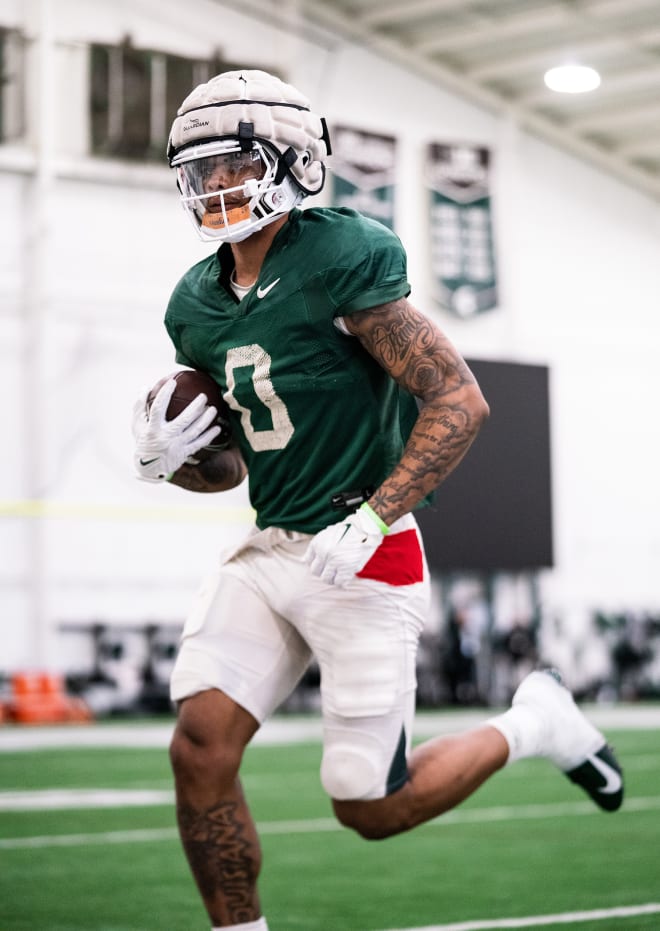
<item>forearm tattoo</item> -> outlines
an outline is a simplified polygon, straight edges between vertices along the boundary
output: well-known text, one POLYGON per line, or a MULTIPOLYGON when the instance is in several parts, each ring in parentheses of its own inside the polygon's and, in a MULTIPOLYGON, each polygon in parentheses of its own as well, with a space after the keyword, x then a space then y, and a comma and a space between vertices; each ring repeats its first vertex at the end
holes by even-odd
POLYGON ((450 342, 435 324, 414 308, 404 298, 373 310, 356 313, 350 317, 350 328, 365 348, 401 386, 422 401, 419 417, 406 445, 401 461, 376 492, 370 503, 388 524, 408 511, 445 479, 465 455, 488 412, 488 408, 469 368, 450 342))
POLYGON ((256 921, 261 913, 255 889, 261 857, 259 846, 252 825, 246 825, 238 815, 238 804, 230 800, 202 812, 185 805, 177 805, 177 816, 182 843, 201 894, 206 902, 221 898, 226 915, 225 920, 231 924, 256 921))

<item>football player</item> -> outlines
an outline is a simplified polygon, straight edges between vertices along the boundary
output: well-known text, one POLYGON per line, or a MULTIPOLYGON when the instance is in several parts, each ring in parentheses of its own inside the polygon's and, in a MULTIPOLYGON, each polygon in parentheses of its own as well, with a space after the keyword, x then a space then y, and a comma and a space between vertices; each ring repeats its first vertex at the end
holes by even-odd
POLYGON ((303 199, 322 190, 330 144, 326 125, 297 89, 262 71, 231 71, 195 88, 180 107, 171 131, 167 158, 176 172, 182 205, 201 238, 220 247, 185 273, 172 294, 164 321, 180 363, 212 374, 229 405, 233 440, 225 450, 199 463, 193 455, 218 433, 202 394, 171 422, 164 417, 175 383, 166 381, 148 410, 143 394, 133 411, 138 476, 204 493, 233 488, 247 477, 257 525, 204 582, 186 620, 170 689, 179 714, 171 746, 180 837, 213 927, 241 931, 266 931, 257 891, 260 856, 259 838, 238 778, 242 754, 260 725, 292 692, 313 657, 320 668, 324 738, 320 778, 340 822, 366 838, 383 838, 414 827, 457 805, 504 765, 526 756, 545 756, 587 791, 600 807, 614 811, 622 801, 621 770, 603 736, 585 719, 562 684, 549 671, 534 671, 519 687, 510 710, 465 733, 431 740, 411 750, 417 644, 429 607, 429 577, 414 512, 462 460, 488 413, 488 406, 466 363, 437 325, 409 302, 405 251, 393 232, 349 209, 299 208, 303 199))

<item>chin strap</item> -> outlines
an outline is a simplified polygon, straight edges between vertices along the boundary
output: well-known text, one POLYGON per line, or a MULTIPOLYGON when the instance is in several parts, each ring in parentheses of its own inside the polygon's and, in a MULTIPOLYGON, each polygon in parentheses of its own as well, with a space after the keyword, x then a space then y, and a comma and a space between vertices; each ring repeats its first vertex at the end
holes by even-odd
POLYGON ((278 185, 282 183, 292 165, 294 164, 297 159, 297 154, 293 148, 289 147, 278 159, 274 183, 278 185))

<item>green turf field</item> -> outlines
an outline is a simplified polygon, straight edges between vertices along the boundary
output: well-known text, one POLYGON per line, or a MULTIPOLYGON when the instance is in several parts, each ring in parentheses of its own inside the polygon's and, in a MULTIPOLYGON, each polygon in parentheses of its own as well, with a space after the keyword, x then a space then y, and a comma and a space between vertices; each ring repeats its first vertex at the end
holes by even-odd
MULTIPOLYGON (((382 842, 367 842, 336 826, 318 780, 320 746, 307 744, 251 748, 246 757, 244 785, 262 832, 264 863, 260 893, 271 931, 372 931, 605 910, 598 920, 565 920, 560 927, 592 931, 635 931, 660 928, 660 914, 610 915, 612 908, 660 903, 660 730, 608 732, 622 759, 627 777, 627 800, 618 814, 599 813, 584 795, 543 761, 524 761, 499 774, 458 810, 405 836, 382 842)), ((208 931, 208 925, 176 838, 169 768, 165 749, 59 749, 0 753, 0 794, 53 789, 155 790, 155 804, 127 807, 46 808, 35 810, 0 810, 0 931, 208 931)))

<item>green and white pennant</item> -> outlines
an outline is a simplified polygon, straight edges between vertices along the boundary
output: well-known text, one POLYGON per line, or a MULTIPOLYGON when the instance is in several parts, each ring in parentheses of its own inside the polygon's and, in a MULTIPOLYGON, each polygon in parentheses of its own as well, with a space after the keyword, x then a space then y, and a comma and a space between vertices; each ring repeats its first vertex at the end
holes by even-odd
POLYGON ((427 147, 426 180, 429 191, 431 262, 434 296, 442 307, 463 318, 468 318, 496 307, 498 302, 497 275, 493 237, 489 183, 490 152, 485 147, 432 143, 427 147))
POLYGON ((396 155, 396 141, 394 137, 342 126, 333 127, 332 203, 336 206, 349 207, 357 210, 365 216, 378 221, 389 228, 394 230, 394 202, 396 155))

